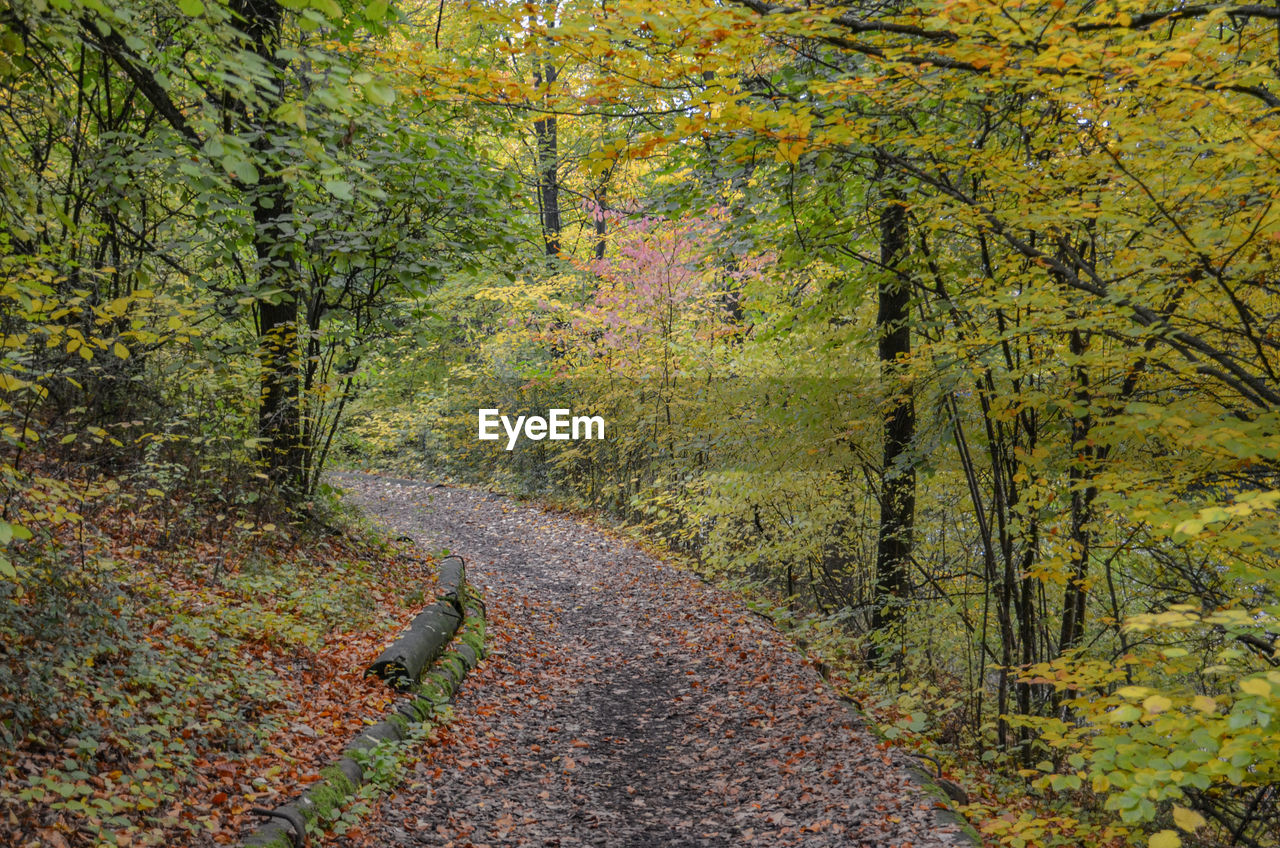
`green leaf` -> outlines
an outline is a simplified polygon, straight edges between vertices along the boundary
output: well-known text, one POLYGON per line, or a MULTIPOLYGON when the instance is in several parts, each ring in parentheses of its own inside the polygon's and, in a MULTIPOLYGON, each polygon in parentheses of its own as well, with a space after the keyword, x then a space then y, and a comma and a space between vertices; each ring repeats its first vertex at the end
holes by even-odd
POLYGON ((373 80, 363 86, 363 90, 366 97, 373 104, 383 106, 388 106, 394 103, 395 99, 395 92, 393 88, 387 84, 377 80, 373 80))
POLYGON ((330 21, 338 21, 342 19, 343 14, 341 6, 334 0, 312 0, 309 4, 312 8, 316 9, 326 16, 330 21))
POLYGON ((342 180, 327 180, 324 184, 327 191, 342 200, 353 200, 353 187, 349 182, 342 180))
POLYGON ((196 17, 204 14, 205 10, 204 4, 199 0, 178 0, 177 6, 183 14, 192 17, 196 17))
POLYGON ((295 126, 300 130, 305 132, 307 125, 304 103, 298 101, 287 101, 279 105, 273 112, 273 118, 278 122, 295 126))
POLYGON ((252 185, 258 183, 259 175, 257 169, 251 162, 243 159, 237 159, 234 163, 232 170, 236 177, 242 182, 252 185))
POLYGON ((1075 790, 1081 788, 1082 782, 1079 776, 1073 774, 1071 775, 1055 775, 1051 780, 1052 788, 1058 791, 1075 790))
POLYGON ((1106 714, 1107 719, 1112 723, 1132 722, 1142 717, 1142 711, 1136 707, 1131 705, 1124 705, 1106 714))

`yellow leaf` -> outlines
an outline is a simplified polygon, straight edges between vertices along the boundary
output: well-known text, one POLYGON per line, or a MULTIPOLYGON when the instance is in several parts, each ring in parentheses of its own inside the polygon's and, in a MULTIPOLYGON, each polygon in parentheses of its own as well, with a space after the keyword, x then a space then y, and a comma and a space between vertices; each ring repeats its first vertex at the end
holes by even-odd
POLYGON ((1180 837, 1176 831, 1168 830, 1163 830, 1151 837, 1148 844, 1149 848, 1180 848, 1182 842, 1180 837))
POLYGON ((0 392, 11 392, 31 385, 29 382, 19 379, 8 374, 0 373, 0 392))
POLYGON ((792 164, 797 163, 801 154, 806 150, 807 144, 804 140, 795 142, 781 142, 779 145, 779 152, 780 156, 783 160, 792 164))
POLYGON ((117 341, 113 346, 113 351, 116 356, 122 359, 128 358, 130 354, 129 350, 121 343, 117 341))
POLYGON ((1116 690, 1116 694, 1122 697, 1129 698, 1137 698, 1145 696, 1152 691, 1148 687, 1140 686, 1125 686, 1116 690))
POLYGON ((1265 697, 1270 695, 1271 689, 1270 685, 1266 680, 1260 679, 1245 680, 1240 682, 1240 688, 1244 693, 1261 697, 1265 697))
POLYGON ((1198 828, 1204 826, 1207 822, 1205 818, 1200 814, 1192 810, 1176 805, 1173 806, 1172 814, 1175 824, 1181 829, 1188 832, 1193 832, 1198 828))
POLYGON ((1196 519, 1189 519, 1179 523, 1175 527, 1175 532, 1190 536, 1197 536, 1204 528, 1205 521, 1196 519))
POLYGON ((1217 708, 1216 702, 1213 698, 1203 695, 1198 695, 1193 699, 1192 704, 1195 709, 1206 714, 1211 714, 1215 712, 1217 708))
POLYGON ((1149 713, 1159 713, 1168 710, 1172 705, 1171 699, 1159 694, 1147 697, 1143 702, 1144 709, 1149 713))

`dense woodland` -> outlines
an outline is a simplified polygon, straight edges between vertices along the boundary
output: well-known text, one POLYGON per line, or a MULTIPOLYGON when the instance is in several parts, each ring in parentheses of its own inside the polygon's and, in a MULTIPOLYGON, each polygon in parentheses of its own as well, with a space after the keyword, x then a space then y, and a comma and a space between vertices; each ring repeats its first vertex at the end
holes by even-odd
POLYGON ((215 835, 229 795, 206 775, 266 755, 254 703, 298 702, 252 654, 333 649, 336 620, 374 619, 406 601, 369 597, 362 587, 407 558, 350 524, 322 471, 350 465, 499 487, 622 521, 708 577, 736 587, 797 638, 893 741, 936 759, 971 798, 964 810, 993 846, 1280 846, 1280 568, 1280 8, 1258 4, 1054 0, 889 2, 380 0, 20 0, 0 6, 0 554, 0 828, 22 845, 170 844, 215 835), (561 407, 606 418, 604 441, 477 441, 477 408, 529 415, 561 407))

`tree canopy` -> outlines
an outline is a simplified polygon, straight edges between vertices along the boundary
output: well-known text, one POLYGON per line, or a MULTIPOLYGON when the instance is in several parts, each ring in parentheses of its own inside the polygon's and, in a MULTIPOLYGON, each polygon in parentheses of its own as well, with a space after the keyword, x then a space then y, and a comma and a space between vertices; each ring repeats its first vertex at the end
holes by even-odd
MULTIPOLYGON (((1280 439, 1280 93, 1280 10, 1263 4, 950 0, 776 4, 757 0, 369 3, 330 0, 23 0, 0 9, 0 416, 3 426, 0 631, 32 604, 53 603, 49 577, 91 505, 135 484, 138 511, 180 477, 220 511, 278 509, 281 523, 317 520, 325 464, 366 464, 494 484, 607 512, 638 526, 712 575, 766 601, 838 670, 891 737, 946 761, 976 790, 966 812, 995 844, 1277 845, 1280 681, 1277 569, 1280 439), (530 415, 561 407, 605 418, 610 437, 596 441, 497 443, 475 438, 479 408, 530 415)), ((20 740, 30 717, 0 713, 0 731, 20 740)))

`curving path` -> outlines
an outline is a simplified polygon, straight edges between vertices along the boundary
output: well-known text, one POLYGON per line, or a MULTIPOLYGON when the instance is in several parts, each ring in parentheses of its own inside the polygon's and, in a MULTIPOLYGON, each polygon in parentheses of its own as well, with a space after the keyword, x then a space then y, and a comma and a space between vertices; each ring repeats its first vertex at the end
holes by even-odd
POLYGON ((934 819, 935 803, 913 784, 781 635, 731 597, 615 538, 572 519, 481 491, 356 474, 340 474, 335 481, 373 518, 433 551, 446 548, 467 558, 469 580, 483 590, 490 615, 492 655, 466 682, 456 704, 456 720, 440 734, 442 744, 425 747, 401 787, 381 801, 381 810, 360 837, 341 840, 343 845, 518 846, 691 846, 915 846, 921 848, 972 844, 934 819))

